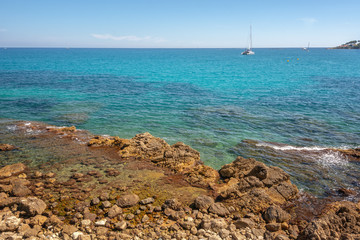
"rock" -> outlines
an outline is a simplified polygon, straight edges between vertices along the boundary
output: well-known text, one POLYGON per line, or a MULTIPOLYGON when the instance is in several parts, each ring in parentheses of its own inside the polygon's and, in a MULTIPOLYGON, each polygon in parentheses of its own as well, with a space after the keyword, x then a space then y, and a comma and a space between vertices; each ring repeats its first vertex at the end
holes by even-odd
POLYGON ((102 219, 100 220, 95 222, 95 226, 100 227, 102 227, 106 225, 107 220, 106 219, 102 219))
POLYGON ((257 213, 265 209, 274 204, 283 204, 297 196, 298 191, 297 187, 290 182, 289 175, 282 170, 276 167, 269 167, 264 164, 253 159, 246 159, 238 156, 235 161, 229 164, 224 165, 219 171, 220 175, 224 178, 225 183, 214 186, 215 189, 222 201, 229 203, 240 208, 245 212, 250 212, 257 213))
POLYGON ((26 170, 26 166, 24 164, 20 163, 15 163, 17 164, 8 165, 0 169, 0 179, 7 178, 14 176, 16 176, 22 173, 26 170))
POLYGON ((145 214, 142 218, 141 222, 144 223, 148 221, 149 221, 149 217, 145 214))
POLYGON ((95 221, 95 220, 97 216, 96 214, 88 212, 85 212, 83 215, 85 220, 86 219, 87 219, 91 221, 95 221))
POLYGON ((201 209, 207 210, 213 203, 214 205, 214 199, 212 197, 205 195, 199 195, 194 201, 194 205, 196 209, 203 210, 201 209))
POLYGON ((115 205, 111 207, 108 212, 108 216, 109 218, 113 218, 121 214, 122 214, 122 209, 116 205, 115 205))
POLYGON ((274 240, 289 240, 289 239, 286 235, 282 234, 279 234, 279 236, 278 234, 274 240))
POLYGON ((91 225, 91 220, 89 219, 85 219, 81 221, 81 225, 82 227, 86 227, 91 225))
POLYGON ((75 232, 73 232, 72 235, 71 235, 74 240, 83 239, 79 237, 84 235, 83 232, 77 231, 75 232))
POLYGON ((333 203, 327 206, 323 214, 309 223, 305 229, 301 231, 298 237, 299 240, 326 239, 332 239, 335 235, 337 239, 355 239, 346 236, 346 235, 350 236, 351 235, 360 238, 360 227, 359 223, 360 217, 360 202, 355 203, 343 201, 333 203))
POLYGON ((117 201, 117 205, 121 207, 130 207, 135 205, 139 202, 139 198, 138 195, 134 194, 128 194, 120 197, 117 201))
POLYGON ((37 215, 31 219, 30 224, 33 225, 37 225, 41 226, 46 222, 48 218, 45 216, 39 215, 37 215))
POLYGON ((97 197, 96 197, 92 199, 91 202, 92 205, 96 205, 100 203, 100 199, 97 197))
POLYGON ((0 213, 0 232, 11 231, 15 231, 19 226, 22 220, 19 218, 15 216, 9 211, 10 212, 4 212, 0 213))
POLYGON ((226 207, 221 203, 214 203, 209 207, 208 211, 210 212, 218 215, 224 217, 230 214, 226 207))
POLYGON ((255 222, 252 220, 248 218, 242 218, 233 223, 235 224, 233 225, 235 225, 237 229, 240 229, 247 228, 247 227, 251 229, 255 227, 255 222))
POLYGON ((75 227, 75 226, 66 224, 62 226, 62 232, 68 235, 71 235, 75 232, 79 230, 75 227))
POLYGON ((267 225, 265 226, 267 230, 269 230, 271 232, 275 232, 280 230, 281 228, 281 224, 277 223, 267 223, 269 224, 265 224, 267 225))
POLYGON ((168 199, 167 201, 166 199, 164 204, 168 207, 176 211, 180 210, 181 208, 181 203, 176 199, 168 199))
POLYGON ((16 149, 16 147, 12 145, 8 144, 1 144, 0 142, 0 151, 11 151, 15 149, 16 149))
POLYGON ((25 211, 28 215, 33 216, 37 215, 41 215, 46 208, 46 206, 45 202, 40 199, 39 199, 36 197, 30 197, 26 198, 22 198, 18 201, 19 207, 21 210, 25 211))
POLYGON ((27 196, 31 194, 31 192, 29 188, 21 184, 15 184, 12 189, 12 194, 17 197, 23 197, 27 196))
POLYGON ((115 223, 115 229, 118 230, 125 230, 127 227, 127 222, 125 221, 122 221, 115 223))
POLYGON ((152 203, 155 201, 154 198, 150 197, 151 198, 147 198, 140 201, 140 204, 145 205, 152 203))
POLYGON ((266 210, 263 214, 263 218, 267 223, 274 222, 280 223, 288 221, 291 217, 290 214, 289 214, 283 210, 278 206, 277 205, 273 205, 266 209, 266 210))
POLYGON ((221 229, 225 229, 227 226, 227 224, 223 218, 219 218, 217 219, 211 219, 210 222, 210 229, 211 227, 212 231, 217 232, 221 230, 221 229))
POLYGON ((111 207, 111 203, 109 201, 105 201, 102 203, 102 207, 105 208, 110 208, 111 207))

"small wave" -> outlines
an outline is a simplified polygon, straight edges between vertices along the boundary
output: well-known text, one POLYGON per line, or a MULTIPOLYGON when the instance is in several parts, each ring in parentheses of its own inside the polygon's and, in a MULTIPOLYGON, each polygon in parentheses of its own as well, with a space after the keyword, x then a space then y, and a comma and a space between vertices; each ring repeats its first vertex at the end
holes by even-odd
POLYGON ((288 145, 277 145, 269 143, 261 142, 263 143, 257 143, 256 146, 261 147, 268 147, 272 148, 276 150, 287 151, 323 151, 329 149, 327 148, 317 146, 307 147, 299 147, 288 145))
POLYGON ((338 152, 330 151, 327 152, 322 154, 318 157, 317 158, 317 162, 324 166, 328 167, 335 166, 347 166, 348 164, 349 163, 347 158, 338 152))
POLYGON ((17 126, 15 125, 10 125, 5 127, 7 128, 7 129, 11 131, 16 131, 17 130, 17 126))

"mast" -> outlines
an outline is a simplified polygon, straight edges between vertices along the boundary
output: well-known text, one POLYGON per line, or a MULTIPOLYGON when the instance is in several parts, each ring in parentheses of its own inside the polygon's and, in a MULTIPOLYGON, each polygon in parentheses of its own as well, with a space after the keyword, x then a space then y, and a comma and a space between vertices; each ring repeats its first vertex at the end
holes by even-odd
POLYGON ((249 50, 251 50, 252 46, 252 25, 250 25, 250 37, 249 50))

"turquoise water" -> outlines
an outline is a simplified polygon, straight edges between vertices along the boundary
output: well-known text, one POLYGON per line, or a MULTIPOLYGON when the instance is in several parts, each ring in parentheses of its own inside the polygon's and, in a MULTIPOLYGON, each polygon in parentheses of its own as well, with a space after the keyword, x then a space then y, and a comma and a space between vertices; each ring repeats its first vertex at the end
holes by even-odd
POLYGON ((241 56, 241 49, 10 49, 0 49, 0 118, 6 118, 39 121, 57 125, 73 125, 97 134, 117 135, 128 139, 138 133, 147 131, 156 136, 163 138, 171 144, 182 141, 200 151, 202 160, 207 164, 217 168, 234 160, 235 156, 242 153, 236 146, 244 139, 275 142, 296 146, 345 147, 356 147, 360 145, 360 50, 340 50, 312 49, 308 52, 298 49, 255 49, 256 56, 241 56))

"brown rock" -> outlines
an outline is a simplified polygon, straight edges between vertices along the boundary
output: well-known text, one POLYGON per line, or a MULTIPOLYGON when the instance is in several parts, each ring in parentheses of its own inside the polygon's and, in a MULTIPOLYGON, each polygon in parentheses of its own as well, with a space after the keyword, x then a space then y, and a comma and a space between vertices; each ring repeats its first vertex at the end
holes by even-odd
POLYGON ((269 230, 271 232, 275 232, 280 230, 281 228, 281 224, 277 223, 267 223, 269 224, 265 224, 267 225, 265 226, 267 230, 269 230))
POLYGON ((17 164, 8 165, 0 169, 0 179, 7 178, 18 175, 22 173, 26 170, 26 166, 24 164, 20 163, 15 163, 17 164))
POLYGON ((19 207, 21 210, 25 211, 28 215, 33 216, 37 215, 41 215, 46 208, 46 205, 44 201, 35 197, 30 197, 26 198, 22 198, 18 201, 19 207))
POLYGON ((31 192, 29 188, 23 185, 19 184, 15 184, 12 189, 12 194, 15 196, 20 197, 24 197, 31 194, 31 192))
POLYGON ((0 151, 11 151, 15 149, 16 149, 16 147, 12 145, 8 144, 1 144, 0 142, 0 151))
POLYGON ((200 210, 203 209, 207 210, 213 203, 214 205, 214 199, 212 197, 205 195, 200 195, 194 200, 194 204, 195 208, 200 210))
POLYGON ((116 205, 115 205, 111 207, 108 212, 108 216, 109 218, 113 218, 121 214, 122 214, 122 209, 116 205))
POLYGON ((326 208, 327 210, 318 218, 309 223, 307 227, 299 234, 298 238, 299 240, 326 239, 331 239, 335 236, 340 239, 355 239, 360 238, 360 227, 359 223, 360 217, 360 202, 356 203, 348 202, 344 201, 342 202, 336 202, 331 204, 326 208), (349 238, 345 237, 352 236, 349 238), (357 238, 350 238, 355 237, 357 238))
POLYGON ((218 215, 224 217, 230 214, 227 208, 221 203, 215 203, 211 205, 208 210, 210 212, 218 215))
POLYGON ((40 215, 36 215, 36 216, 32 218, 30 224, 33 225, 37 225, 41 226, 46 222, 48 218, 45 216, 40 215))
POLYGON ((168 207, 176 211, 180 210, 181 208, 181 203, 176 199, 169 199, 167 200, 166 200, 164 204, 168 207))
POLYGON ((248 218, 242 218, 233 223, 238 229, 242 229, 247 227, 251 229, 254 228, 255 224, 256 223, 252 220, 248 218))
POLYGON ((289 214, 276 205, 269 207, 263 214, 263 218, 267 223, 274 222, 280 223, 288 221, 291 217, 290 214, 289 214))
POLYGON ((138 204, 139 200, 139 196, 135 194, 128 194, 120 197, 117 201, 117 205, 121 207, 130 207, 135 205, 138 204))

